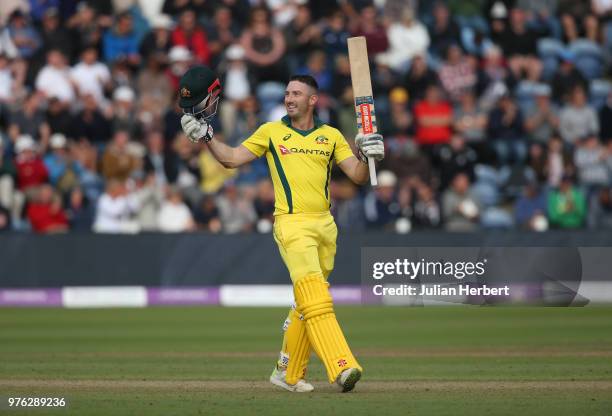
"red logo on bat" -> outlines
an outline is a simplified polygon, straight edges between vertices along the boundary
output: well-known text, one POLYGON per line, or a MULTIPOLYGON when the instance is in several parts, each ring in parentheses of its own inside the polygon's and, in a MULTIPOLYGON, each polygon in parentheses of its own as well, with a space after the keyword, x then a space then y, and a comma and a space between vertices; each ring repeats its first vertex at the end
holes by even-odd
POLYGON ((347 361, 343 359, 339 359, 338 362, 339 367, 341 367, 341 368, 346 366, 347 365, 347 361))
POLYGON ((373 133, 372 120, 372 118, 369 105, 367 104, 361 104, 360 107, 361 118, 361 122, 363 130, 363 133, 366 134, 373 133))

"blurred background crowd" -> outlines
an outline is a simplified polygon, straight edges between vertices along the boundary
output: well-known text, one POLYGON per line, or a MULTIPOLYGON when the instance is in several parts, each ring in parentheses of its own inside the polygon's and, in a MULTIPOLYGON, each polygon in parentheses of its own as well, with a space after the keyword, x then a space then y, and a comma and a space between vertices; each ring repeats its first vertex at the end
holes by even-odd
POLYGON ((0 230, 47 233, 73 230, 115 233, 203 231, 217 233, 270 232, 275 198, 264 159, 238 170, 223 169, 202 145, 191 144, 180 131, 181 110, 176 106, 178 78, 193 64, 207 64, 219 72, 224 94, 215 123, 215 138, 236 146, 263 122, 282 118, 285 82, 290 74, 309 73, 317 79, 321 92, 317 111, 320 119, 340 129, 351 144, 356 131, 346 41, 352 35, 367 36, 379 128, 385 138, 387 156, 379 168, 379 188, 356 187, 338 171, 331 172, 332 211, 341 230, 383 229, 401 233, 422 229, 465 231, 481 229, 525 229, 534 230, 612 227, 612 84, 608 81, 612 51, 612 0, 373 0, 1 0, 0 5, 0 230))

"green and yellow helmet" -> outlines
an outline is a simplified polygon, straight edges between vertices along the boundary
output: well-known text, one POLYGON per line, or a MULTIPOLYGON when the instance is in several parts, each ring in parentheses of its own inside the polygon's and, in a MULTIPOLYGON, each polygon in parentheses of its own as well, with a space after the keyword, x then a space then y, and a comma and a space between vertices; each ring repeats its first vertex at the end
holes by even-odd
POLYGON ((211 69, 205 66, 195 66, 188 70, 181 78, 179 84, 179 105, 183 110, 184 113, 193 115, 197 118, 209 121, 215 116, 220 96, 221 86, 219 79, 211 69))

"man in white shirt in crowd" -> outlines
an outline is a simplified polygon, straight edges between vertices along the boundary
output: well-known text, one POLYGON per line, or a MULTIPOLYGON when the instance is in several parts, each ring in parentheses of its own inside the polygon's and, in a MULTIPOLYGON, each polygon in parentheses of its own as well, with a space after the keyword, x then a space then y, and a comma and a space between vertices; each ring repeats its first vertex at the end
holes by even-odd
POLYGON ((45 94, 47 98, 57 97, 62 103, 67 104, 71 103, 75 97, 75 92, 70 77, 70 72, 69 67, 66 62, 66 58, 61 51, 54 49, 48 52, 47 57, 47 65, 44 66, 36 78, 35 85, 37 90, 45 94))
POLYGON ((81 60, 71 69, 70 73, 71 79, 74 83, 80 96, 84 96, 90 94, 94 96, 99 105, 104 102, 104 90, 110 88, 111 76, 110 71, 106 65, 98 61, 98 53, 95 47, 90 46, 81 53, 81 60))
POLYGON ((138 196, 129 192, 125 184, 118 180, 110 179, 107 183, 106 192, 99 198, 96 209, 95 221, 93 227, 94 232, 101 233, 122 233, 129 234, 138 233, 140 230, 138 223, 135 219, 135 215, 140 207, 138 196))

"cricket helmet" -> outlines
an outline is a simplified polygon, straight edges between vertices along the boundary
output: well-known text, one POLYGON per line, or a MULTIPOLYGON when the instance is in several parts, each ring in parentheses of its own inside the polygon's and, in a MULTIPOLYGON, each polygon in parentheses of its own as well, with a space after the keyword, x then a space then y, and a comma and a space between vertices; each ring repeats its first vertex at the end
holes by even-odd
POLYGON ((181 78, 179 84, 179 105, 185 114, 190 114, 207 121, 211 119, 216 114, 221 90, 221 84, 216 74, 209 68, 205 66, 195 66, 188 70, 181 78))

